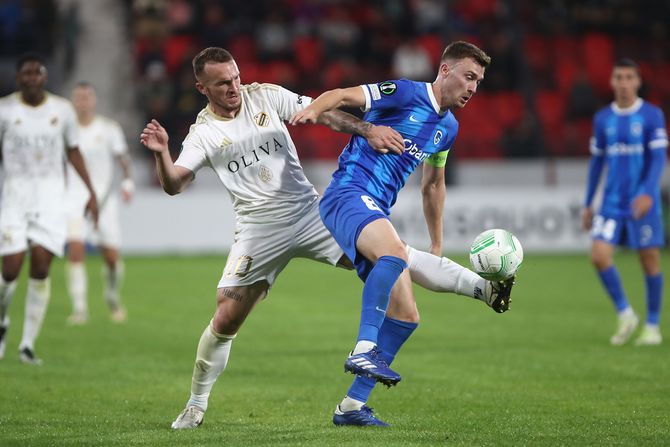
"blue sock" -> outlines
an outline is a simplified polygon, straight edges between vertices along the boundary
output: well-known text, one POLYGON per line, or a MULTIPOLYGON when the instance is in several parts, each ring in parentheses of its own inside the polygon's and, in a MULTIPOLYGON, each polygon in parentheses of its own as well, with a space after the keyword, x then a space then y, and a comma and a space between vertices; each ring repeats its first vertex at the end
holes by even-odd
POLYGON ((663 276, 661 273, 653 276, 645 276, 646 288, 647 310, 647 324, 658 325, 660 315, 662 300, 663 276))
POLYGON ((598 274, 605 288, 617 311, 620 312, 626 309, 629 305, 628 301, 624 293, 618 272, 614 266, 612 266, 603 271, 599 271, 598 274))
MULTIPOLYGON (((390 365, 403 344, 410 336, 419 324, 401 321, 389 318, 385 318, 379 331, 378 346, 381 358, 390 365)), ((376 381, 373 379, 357 376, 354 380, 347 393, 348 396, 362 402, 366 402, 375 385, 376 381)))
POLYGON ((391 256, 381 256, 370 272, 366 280, 363 288, 361 316, 358 337, 357 341, 366 340, 377 344, 379 330, 384 320, 386 310, 389 302, 391 290, 401 273, 407 266, 406 262, 399 258, 391 256))

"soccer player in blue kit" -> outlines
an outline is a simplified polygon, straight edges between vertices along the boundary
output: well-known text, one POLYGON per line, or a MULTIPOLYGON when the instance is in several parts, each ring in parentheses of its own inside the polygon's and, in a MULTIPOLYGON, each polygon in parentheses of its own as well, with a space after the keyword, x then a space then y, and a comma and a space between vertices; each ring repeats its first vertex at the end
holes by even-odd
MULTIPOLYGON (((459 41, 448 45, 442 55, 436 80, 432 83, 397 80, 327 91, 305 109, 295 114, 290 120, 290 124, 315 123, 322 112, 341 107, 360 107, 366 113, 364 119, 373 124, 390 126, 403 136, 405 151, 400 155, 376 154, 364 139, 353 136, 339 158, 339 166, 320 203, 320 214, 325 225, 354 264, 359 277, 364 281, 361 316, 357 343, 345 363, 345 370, 357 375, 347 395, 336 409, 333 421, 336 425, 388 425, 375 417, 365 403, 377 381, 390 386, 400 381, 401 376, 389 367, 396 354, 418 325, 419 317, 407 269, 408 253, 389 219, 390 209, 395 202, 399 191, 415 168, 424 162, 422 185, 423 207, 431 242, 430 253, 439 254, 442 249, 442 216, 445 196, 444 169, 448 153, 456 137, 459 125, 449 109, 464 107, 476 91, 491 58, 475 45, 459 41), (391 290, 394 286, 401 292, 389 303, 391 290)), ((503 289, 501 295, 508 299, 512 284, 512 280, 497 285, 503 289)))
POLYGON ((638 65, 630 59, 622 59, 614 65, 610 82, 614 93, 614 102, 595 114, 590 149, 592 156, 590 161, 582 221, 584 228, 591 230, 592 239, 591 258, 601 280, 618 313, 618 328, 610 340, 612 345, 622 345, 629 341, 640 320, 628 302, 617 270, 613 262, 615 246, 624 246, 637 251, 645 275, 647 310, 646 324, 635 345, 659 345, 662 341, 659 325, 662 298, 663 278, 660 263, 660 249, 664 244, 660 191, 660 181, 667 157, 668 140, 663 111, 637 96, 641 81, 638 65), (605 164, 607 169, 601 208, 594 218, 591 206, 605 164))

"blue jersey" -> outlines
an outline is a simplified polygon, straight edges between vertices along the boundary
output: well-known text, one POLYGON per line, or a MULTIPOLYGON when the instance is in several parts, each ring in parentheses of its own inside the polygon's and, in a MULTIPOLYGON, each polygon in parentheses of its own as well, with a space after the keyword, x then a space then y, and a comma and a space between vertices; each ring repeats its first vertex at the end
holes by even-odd
POLYGON ((354 135, 339 157, 339 168, 334 174, 328 189, 355 189, 364 192, 373 199, 387 216, 395 202, 399 191, 415 168, 424 161, 440 159, 444 160, 454 141, 458 130, 458 123, 451 112, 441 112, 433 93, 431 83, 410 81, 405 79, 362 85, 366 100, 364 120, 376 125, 390 126, 402 135, 406 148, 402 155, 386 154, 379 154, 372 149, 365 138, 354 135))
POLYGON ((603 166, 607 164, 607 173, 601 210, 601 214, 610 216, 631 217, 631 202, 637 196, 644 193, 651 196, 654 203, 650 214, 661 215, 660 192, 660 179, 667 155, 668 140, 663 113, 659 108, 639 98, 630 108, 622 109, 613 104, 598 111, 594 118, 593 132, 590 148, 592 156, 585 205, 590 207, 603 166))

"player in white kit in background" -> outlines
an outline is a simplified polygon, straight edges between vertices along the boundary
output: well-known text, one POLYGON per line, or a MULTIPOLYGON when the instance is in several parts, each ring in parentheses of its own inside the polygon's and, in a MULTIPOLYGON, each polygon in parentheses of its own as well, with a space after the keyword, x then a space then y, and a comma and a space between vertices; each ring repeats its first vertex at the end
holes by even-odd
POLYGON ((9 320, 8 311, 26 251, 31 252, 23 334, 19 347, 19 357, 22 362, 30 364, 41 364, 41 360, 35 356, 34 345, 43 321, 50 296, 49 270, 53 255, 62 256, 65 242, 66 222, 64 203, 65 193, 65 161, 69 161, 83 181, 89 194, 86 204, 82 204, 81 213, 89 212, 93 219, 97 221, 97 204, 83 159, 78 149, 78 129, 74 110, 69 101, 46 91, 47 71, 41 55, 27 54, 18 59, 16 80, 19 91, 0 99, 0 138, 4 176, 0 214, 0 254, 2 258, 2 273, 0 277, 0 358, 4 357, 9 320))
MULTIPOLYGON (((169 152, 167 131, 155 120, 147 124, 141 135, 141 142, 154 153, 158 175, 164 190, 171 195, 179 194, 191 183, 200 168, 209 167, 215 172, 231 196, 237 223, 234 242, 217 289, 217 309, 199 340, 193 372, 190 397, 184 409, 172 424, 173 429, 197 428, 202 422, 212 387, 227 365, 233 339, 255 305, 267 295, 277 276, 293 258, 300 257, 351 268, 351 264, 320 220, 318 208, 318 194, 303 172, 296 149, 284 122, 311 103, 311 99, 272 84, 241 84, 240 72, 231 54, 220 48, 207 48, 194 57, 193 64, 197 89, 208 98, 208 104, 199 114, 183 144, 179 158, 173 163, 169 152)), ((409 267, 413 281, 433 291, 452 292, 482 300, 491 306, 497 295, 490 283, 452 261, 408 247, 409 267)), ((387 126, 374 126, 339 110, 322 114, 319 121, 334 130, 362 135, 377 152, 403 153, 404 147, 400 134, 387 126)), ((392 295, 408 291, 393 289, 392 295)))
POLYGON ((88 192, 84 183, 76 175, 73 168, 69 166, 66 191, 68 212, 67 231, 68 249, 68 261, 66 265, 66 280, 73 310, 67 321, 73 325, 85 324, 88 320, 87 287, 88 281, 85 263, 86 241, 99 247, 104 262, 102 271, 105 301, 109 309, 111 319, 116 322, 124 322, 127 316, 126 310, 121 301, 120 290, 124 272, 124 265, 119 255, 121 237, 119 211, 118 189, 114 181, 115 165, 120 166, 123 179, 120 184, 120 195, 124 202, 128 202, 133 198, 134 184, 131 175, 131 162, 128 152, 128 146, 121 127, 116 121, 96 113, 97 97, 94 87, 87 82, 79 82, 73 90, 71 98, 78 120, 80 136, 79 148, 85 161, 96 196, 99 209, 99 216, 97 228, 80 212, 88 196, 88 192))

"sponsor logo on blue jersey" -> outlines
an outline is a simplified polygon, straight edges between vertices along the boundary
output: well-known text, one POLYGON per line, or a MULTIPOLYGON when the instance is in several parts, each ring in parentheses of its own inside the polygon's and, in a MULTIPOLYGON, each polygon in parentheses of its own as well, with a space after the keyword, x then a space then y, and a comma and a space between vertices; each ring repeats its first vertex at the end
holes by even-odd
POLYGON ((615 156, 624 155, 635 155, 644 153, 644 145, 640 143, 632 144, 616 143, 607 147, 607 154, 615 156))
POLYGON ((405 153, 406 153, 415 158, 421 162, 431 155, 418 148, 417 144, 412 141, 413 140, 408 139, 404 139, 405 153))

